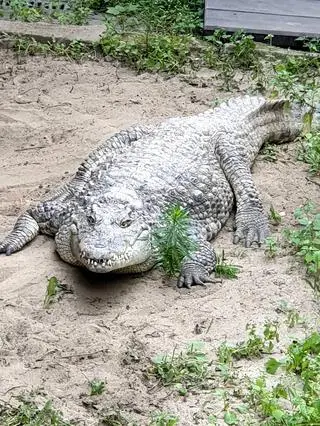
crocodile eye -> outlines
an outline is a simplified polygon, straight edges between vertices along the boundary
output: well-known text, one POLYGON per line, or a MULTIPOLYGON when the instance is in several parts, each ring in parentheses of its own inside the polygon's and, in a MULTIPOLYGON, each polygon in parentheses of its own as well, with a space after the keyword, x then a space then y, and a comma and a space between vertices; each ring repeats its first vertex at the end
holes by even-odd
POLYGON ((132 223, 132 220, 130 219, 124 219, 126 220, 122 220, 120 223, 120 227, 123 228, 129 227, 132 223))
POLYGON ((95 224, 96 221, 94 216, 90 215, 88 216, 87 217, 88 224, 92 225, 95 224))

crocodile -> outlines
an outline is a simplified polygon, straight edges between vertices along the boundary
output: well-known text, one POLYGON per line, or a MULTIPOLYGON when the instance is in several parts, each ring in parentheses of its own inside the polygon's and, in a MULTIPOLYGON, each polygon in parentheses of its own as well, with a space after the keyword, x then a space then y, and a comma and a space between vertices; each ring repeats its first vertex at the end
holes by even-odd
POLYGON ((98 273, 133 273, 147 271, 155 265, 156 255, 152 240, 152 231, 158 226, 160 218, 167 206, 177 204, 188 212, 190 220, 190 234, 196 243, 196 250, 183 260, 177 283, 180 288, 214 282, 213 274, 216 264, 216 255, 211 243, 226 222, 232 211, 236 208, 233 243, 242 243, 247 247, 261 245, 269 233, 268 221, 259 193, 254 183, 251 168, 258 153, 264 143, 271 142, 279 143, 291 141, 302 131, 303 115, 300 108, 289 108, 285 100, 269 100, 261 96, 245 96, 232 98, 218 106, 196 115, 169 118, 158 124, 149 126, 134 126, 115 134, 102 143, 80 166, 73 178, 43 201, 27 209, 18 219, 12 231, 0 244, 0 252, 9 255, 19 250, 40 233, 55 236, 56 250, 64 261, 98 273))

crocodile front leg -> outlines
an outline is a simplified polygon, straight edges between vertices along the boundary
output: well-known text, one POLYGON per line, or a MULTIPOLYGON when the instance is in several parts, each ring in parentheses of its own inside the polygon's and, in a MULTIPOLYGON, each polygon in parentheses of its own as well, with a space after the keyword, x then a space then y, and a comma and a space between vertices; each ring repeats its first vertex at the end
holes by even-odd
POLYGON ((179 278, 177 284, 179 288, 184 287, 191 288, 192 285, 200 285, 205 286, 206 283, 213 283, 217 281, 209 275, 214 271, 216 264, 216 255, 209 242, 204 240, 199 241, 201 242, 197 242, 197 250, 189 257, 184 261, 179 278))
POLYGON ((39 226, 35 219, 28 213, 30 212, 26 212, 20 216, 15 224, 13 229, 9 235, 0 243, 0 253, 5 253, 6 255, 10 255, 15 252, 19 250, 23 247, 29 242, 33 240, 39 233, 39 226))

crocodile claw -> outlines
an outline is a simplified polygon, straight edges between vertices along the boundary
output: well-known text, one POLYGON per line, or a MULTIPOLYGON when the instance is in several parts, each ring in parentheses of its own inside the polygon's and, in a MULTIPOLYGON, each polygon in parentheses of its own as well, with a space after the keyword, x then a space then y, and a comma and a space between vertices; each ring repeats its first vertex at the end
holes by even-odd
POLYGON ((269 234, 268 220, 264 212, 259 209, 249 208, 238 212, 236 216, 236 230, 234 234, 233 243, 237 244, 240 242, 244 243, 245 247, 250 247, 254 245, 260 246, 268 236, 269 234))
POLYGON ((211 277, 210 276, 206 269, 201 265, 193 263, 189 263, 184 265, 180 274, 177 284, 178 288, 185 287, 189 289, 194 285, 200 285, 206 287, 206 283, 214 283, 218 281, 211 277))

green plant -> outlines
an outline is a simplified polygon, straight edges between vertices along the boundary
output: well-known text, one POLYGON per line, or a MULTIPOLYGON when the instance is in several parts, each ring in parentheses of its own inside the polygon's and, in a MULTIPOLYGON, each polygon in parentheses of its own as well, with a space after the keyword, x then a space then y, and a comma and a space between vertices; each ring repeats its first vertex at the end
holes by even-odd
POLYGON ((298 160, 304 161, 305 163, 309 164, 309 172, 313 175, 320 175, 320 132, 312 132, 304 135, 300 148, 298 152, 298 160))
POLYGON ((169 413, 163 412, 157 412, 153 414, 152 413, 152 418, 150 424, 148 425, 153 426, 174 426, 178 425, 179 421, 179 417, 175 415, 169 413))
POLYGON ((272 205, 270 206, 269 215, 269 220, 271 223, 271 224, 276 226, 281 224, 282 220, 282 218, 280 214, 276 211, 272 205))
POLYGON ((190 234, 189 225, 190 227, 189 215, 184 209, 179 206, 170 206, 164 213, 160 220, 159 224, 152 234, 153 245, 157 253, 158 259, 158 263, 169 276, 174 276, 180 273, 183 259, 191 254, 196 249, 196 245, 190 234))
POLYGON ((101 380, 97 379, 95 379, 89 382, 90 390, 90 395, 92 396, 96 395, 100 395, 104 392, 105 388, 105 382, 101 380))
POLYGON ((217 256, 217 262, 215 270, 215 276, 218 277, 223 277, 231 279, 238 278, 238 275, 241 269, 237 266, 230 264, 227 263, 224 255, 224 251, 223 250, 221 256, 217 256))
POLYGON ((52 276, 53 277, 47 278, 47 286, 46 293, 44 301, 44 307, 47 309, 56 299, 59 295, 67 293, 72 293, 71 289, 67 287, 67 285, 60 283, 56 277, 52 276))
POLYGON ((274 66, 275 75, 271 82, 272 88, 272 94, 277 97, 281 96, 286 98, 291 104, 297 104, 306 108, 303 118, 305 128, 305 132, 310 132, 313 118, 316 107, 320 100, 320 83, 319 79, 320 61, 319 57, 309 56, 299 56, 295 57, 289 56, 283 62, 279 63, 274 66))
POLYGON ((93 57, 92 52, 94 52, 94 46, 83 42, 78 40, 74 40, 68 44, 57 42, 49 41, 44 43, 37 41, 33 38, 25 37, 17 37, 13 39, 13 47, 18 55, 42 55, 63 56, 67 57, 70 60, 74 60, 78 61, 85 57, 93 57))
POLYGON ((99 425, 101 424, 105 426, 138 426, 135 422, 131 422, 122 412, 117 409, 115 410, 110 410, 102 416, 99 425))
POLYGON ((274 343, 279 341, 278 324, 275 322, 266 322, 263 331, 263 336, 257 334, 256 325, 252 324, 248 324, 247 327, 248 336, 247 340, 234 346, 228 346, 225 342, 220 345, 217 351, 218 362, 221 364, 231 364, 234 359, 238 360, 244 358, 248 358, 261 357, 265 353, 271 353, 274 347, 274 343))
POLYGON ((271 162, 276 162, 277 160, 277 151, 275 145, 267 144, 265 144, 262 149, 260 153, 264 161, 271 162))
POLYGON ((110 1, 110 7, 106 9, 107 24, 112 25, 118 30, 126 31, 127 29, 149 33, 180 34, 190 34, 198 32, 201 26, 201 16, 204 5, 202 0, 126 0, 110 1))
POLYGON ((22 425, 31 426, 71 426, 71 423, 63 419, 61 413, 53 408, 51 401, 47 401, 41 408, 33 401, 33 394, 28 395, 22 395, 17 398, 19 402, 18 406, 14 406, 0 402, 0 420, 1 426, 24 426, 22 425))
POLYGON ((220 71, 219 76, 222 78, 225 90, 231 90, 235 84, 234 77, 237 69, 239 69, 252 72, 253 78, 256 78, 261 72, 261 63, 258 57, 255 44, 252 36, 240 31, 233 34, 227 34, 224 30, 220 29, 215 31, 212 35, 204 37, 209 43, 209 44, 204 53, 204 63, 210 68, 216 69, 220 71))
POLYGON ((77 25, 83 25, 88 23, 89 17, 92 12, 91 6, 91 2, 86 0, 73 0, 69 2, 70 10, 62 12, 54 12, 53 17, 57 19, 60 24, 77 25))
POLYGON ((270 258, 270 259, 275 257, 277 254, 279 250, 278 245, 278 241, 273 237, 267 237, 265 241, 265 252, 266 256, 270 258))
POLYGON ((296 254, 302 258, 304 263, 306 266, 308 275, 314 279, 314 285, 318 285, 320 278, 320 214, 313 203, 309 202, 304 206, 295 210, 294 215, 299 228, 296 230, 285 230, 285 235, 288 240, 296 249, 296 254))
POLYGON ((10 0, 10 19, 21 20, 19 21, 30 22, 35 22, 39 21, 43 19, 43 14, 40 8, 30 8, 29 9, 27 0, 10 0))
POLYGON ((204 351, 202 342, 197 342, 189 345, 186 351, 177 354, 173 351, 172 355, 165 355, 157 356, 152 362, 152 366, 150 370, 151 375, 155 377, 165 386, 174 386, 181 396, 187 394, 189 389, 202 388, 207 385, 207 381, 211 378, 210 363, 204 351))
POLYGON ((318 53, 320 52, 320 38, 300 37, 299 37, 295 40, 298 41, 303 41, 303 46, 309 48, 307 49, 311 52, 318 53))
POLYGON ((126 35, 115 34, 108 31, 101 35, 100 44, 103 54, 119 60, 139 70, 156 71, 164 71, 170 73, 176 73, 190 62, 190 54, 191 38, 188 36, 184 36, 157 34, 138 33, 126 35))

